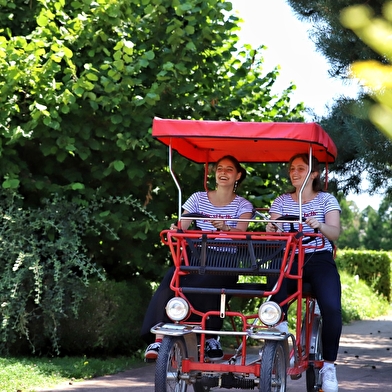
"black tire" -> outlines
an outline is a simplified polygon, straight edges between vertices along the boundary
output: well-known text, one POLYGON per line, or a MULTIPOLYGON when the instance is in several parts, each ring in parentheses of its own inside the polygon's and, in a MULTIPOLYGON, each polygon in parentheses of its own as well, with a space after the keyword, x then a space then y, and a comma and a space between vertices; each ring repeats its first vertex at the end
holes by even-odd
POLYGON ((160 347, 158 357, 156 362, 155 379, 155 392, 186 392, 188 385, 185 380, 181 380, 179 377, 182 373, 182 359, 187 357, 186 347, 183 337, 175 337, 165 336, 160 347))
POLYGON ((320 386, 318 385, 319 373, 320 369, 315 368, 313 364, 310 364, 306 371, 306 388, 307 392, 317 392, 320 390, 320 386))
MULTIPOLYGON (((323 358, 321 334, 322 336, 322 321, 321 317, 316 315, 313 320, 312 331, 310 341, 309 357, 310 361, 321 361, 323 358)), ((322 386, 319 383, 319 375, 320 369, 315 367, 311 362, 306 372, 306 388, 307 392, 318 392, 322 386)))
POLYGON ((207 392, 211 391, 211 388, 206 386, 203 386, 200 382, 196 382, 193 386, 194 390, 194 392, 207 392))
POLYGON ((283 343, 279 341, 266 341, 261 360, 260 380, 259 391, 262 392, 286 392, 286 381, 287 377, 286 373, 287 367, 287 361, 283 343))

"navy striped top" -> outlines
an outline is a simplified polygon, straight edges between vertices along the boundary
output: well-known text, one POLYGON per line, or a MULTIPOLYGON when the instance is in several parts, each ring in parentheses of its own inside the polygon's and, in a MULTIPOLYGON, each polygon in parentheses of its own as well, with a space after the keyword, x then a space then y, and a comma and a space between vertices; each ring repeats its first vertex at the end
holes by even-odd
MULTIPOLYGON (((319 192, 314 199, 302 205, 302 213, 304 218, 315 217, 320 223, 325 223, 325 215, 329 212, 335 210, 341 211, 340 205, 334 196, 326 192, 319 192)), ((299 203, 293 200, 292 195, 293 194, 287 193, 276 198, 268 212, 278 214, 282 216, 289 215, 299 215, 299 203)), ((329 240, 325 238, 325 243, 323 249, 317 249, 317 251, 327 250, 332 252, 332 246, 329 240)), ((304 223, 303 228, 303 233, 314 233, 314 229, 304 223)), ((290 231, 290 223, 284 223, 283 226, 284 231, 290 231)), ((307 252, 314 252, 314 249, 309 248, 304 251, 307 252)), ((298 224, 294 224, 294 229, 298 231, 298 224)), ((309 245, 316 245, 316 241, 311 241, 309 245)))
MULTIPOLYGON (((200 192, 196 192, 190 196, 188 200, 183 204, 183 208, 190 213, 197 213, 202 214, 210 218, 221 218, 226 220, 225 223, 234 228, 237 226, 237 222, 229 219, 239 219, 242 214, 247 213, 253 213, 253 207, 251 203, 243 197, 236 195, 233 201, 229 204, 225 206, 214 206, 210 201, 208 197, 208 193, 204 191, 200 192)), ((209 231, 216 230, 214 226, 209 221, 197 220, 197 225, 200 229, 209 231)))

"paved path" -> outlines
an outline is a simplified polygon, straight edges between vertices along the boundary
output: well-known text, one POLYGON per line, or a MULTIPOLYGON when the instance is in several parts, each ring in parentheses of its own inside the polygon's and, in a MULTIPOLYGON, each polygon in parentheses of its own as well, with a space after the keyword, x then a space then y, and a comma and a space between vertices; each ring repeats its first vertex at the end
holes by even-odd
MULTIPOLYGON (((370 392, 392 391, 392 315, 373 320, 357 321, 343 327, 343 331, 337 364, 337 374, 339 382, 339 392, 347 392, 351 391, 370 392)), ((137 369, 129 370, 118 374, 75 383, 65 383, 51 389, 36 389, 36 391, 77 392, 124 392, 128 391, 137 392, 154 392, 154 364, 148 364, 137 369)), ((304 375, 300 380, 293 381, 288 377, 287 392, 306 392, 305 379, 304 375)), ((223 392, 230 390, 219 389, 223 392)))

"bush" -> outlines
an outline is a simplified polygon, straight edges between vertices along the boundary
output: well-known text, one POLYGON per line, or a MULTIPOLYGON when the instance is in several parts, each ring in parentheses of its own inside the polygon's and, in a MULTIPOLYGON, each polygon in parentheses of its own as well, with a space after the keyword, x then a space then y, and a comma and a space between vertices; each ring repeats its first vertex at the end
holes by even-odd
MULTIPOLYGON (((96 212, 105 203, 129 203, 129 200, 91 200, 83 204, 71 202, 55 195, 42 201, 43 208, 23 208, 23 198, 15 193, 7 193, 3 191, 0 195, 0 313, 0 355, 13 354, 60 354, 59 333, 64 320, 78 316, 78 308, 83 302, 87 287, 91 280, 105 280, 105 273, 96 267, 84 242, 84 237, 92 233, 99 238, 118 238, 96 212)), ((129 288, 128 298, 133 298, 141 294, 136 285, 133 289, 129 288)), ((142 214, 147 214, 144 209, 140 208, 142 214)), ((112 330, 113 338, 117 337, 112 330)), ((124 317, 121 313, 116 317, 124 317)))
MULTIPOLYGON (((385 297, 376 293, 372 289, 367 283, 344 271, 340 271, 342 290, 342 315, 343 323, 346 324, 354 320, 373 318, 386 314, 390 308, 389 302, 385 298, 385 297)), ((295 330, 296 314, 296 306, 290 306, 288 317, 290 329, 295 330)))
MULTIPOLYGON (((364 281, 355 276, 351 275, 345 271, 340 271, 342 290, 342 322, 346 324, 353 320, 372 318, 385 314, 389 311, 390 307, 388 300, 384 296, 377 293, 364 281)), ((229 304, 232 310, 252 312, 256 313, 261 301, 257 299, 250 299, 234 297, 229 304)), ((294 332, 296 323, 296 302, 289 307, 288 315, 289 329, 294 332)), ((234 344, 234 340, 222 335, 222 341, 224 345, 229 345, 234 344)), ((255 281, 255 277, 246 277, 241 280, 249 282, 255 281)), ((231 329, 230 324, 225 324, 227 329, 231 329)), ((237 329, 242 325, 236 321, 237 329)))
POLYGON ((339 250, 337 254, 336 263, 340 271, 345 271, 352 275, 358 275, 359 278, 364 281, 376 292, 384 296, 389 300, 391 299, 391 252, 346 250, 339 250))
POLYGON ((384 296, 377 293, 364 281, 344 271, 340 273, 342 284, 342 298, 343 320, 345 324, 353 320, 357 320, 373 318, 386 314, 390 307, 389 303, 384 296))
POLYGON ((13 193, 1 193, 0 198, 0 301, 1 305, 0 312, 1 326, 0 333, 0 353, 24 351, 58 351, 57 327, 61 319, 70 313, 77 312, 77 307, 82 298, 81 291, 91 277, 101 274, 88 257, 82 242, 83 235, 87 231, 97 230, 97 222, 90 216, 92 211, 55 196, 50 200, 45 200, 43 209, 22 208, 23 197, 13 193))
POLYGON ((144 279, 138 277, 129 282, 101 281, 91 283, 87 289, 85 299, 80 306, 78 316, 72 316, 62 322, 60 329, 60 345, 62 354, 83 355, 125 355, 130 356, 141 347, 140 331, 142 320, 141 315, 143 315, 151 296, 151 287, 144 279))

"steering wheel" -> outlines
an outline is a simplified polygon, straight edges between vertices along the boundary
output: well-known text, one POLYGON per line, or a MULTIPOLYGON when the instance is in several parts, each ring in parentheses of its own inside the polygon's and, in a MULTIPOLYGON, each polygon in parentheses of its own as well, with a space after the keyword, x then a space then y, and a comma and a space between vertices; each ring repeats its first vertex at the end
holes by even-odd
MULTIPOLYGON (((303 223, 307 220, 303 217, 301 220, 300 217, 297 215, 286 215, 276 218, 276 220, 279 220, 296 221, 300 221, 300 219, 303 223)), ((295 232, 294 225, 293 223, 290 223, 290 232, 295 232)))
MULTIPOLYGON (((302 217, 302 219, 297 215, 285 215, 277 218, 275 219, 277 220, 296 221, 300 221, 304 223, 306 220, 306 218, 302 217)), ((294 228, 294 224, 292 223, 290 223, 290 232, 297 232, 294 228)), ((308 239, 302 241, 303 243, 307 243, 313 240, 315 238, 311 237, 306 238, 308 239)), ((318 233, 318 229, 314 229, 314 233, 318 233)), ((303 233, 300 234, 304 235, 303 233)))

